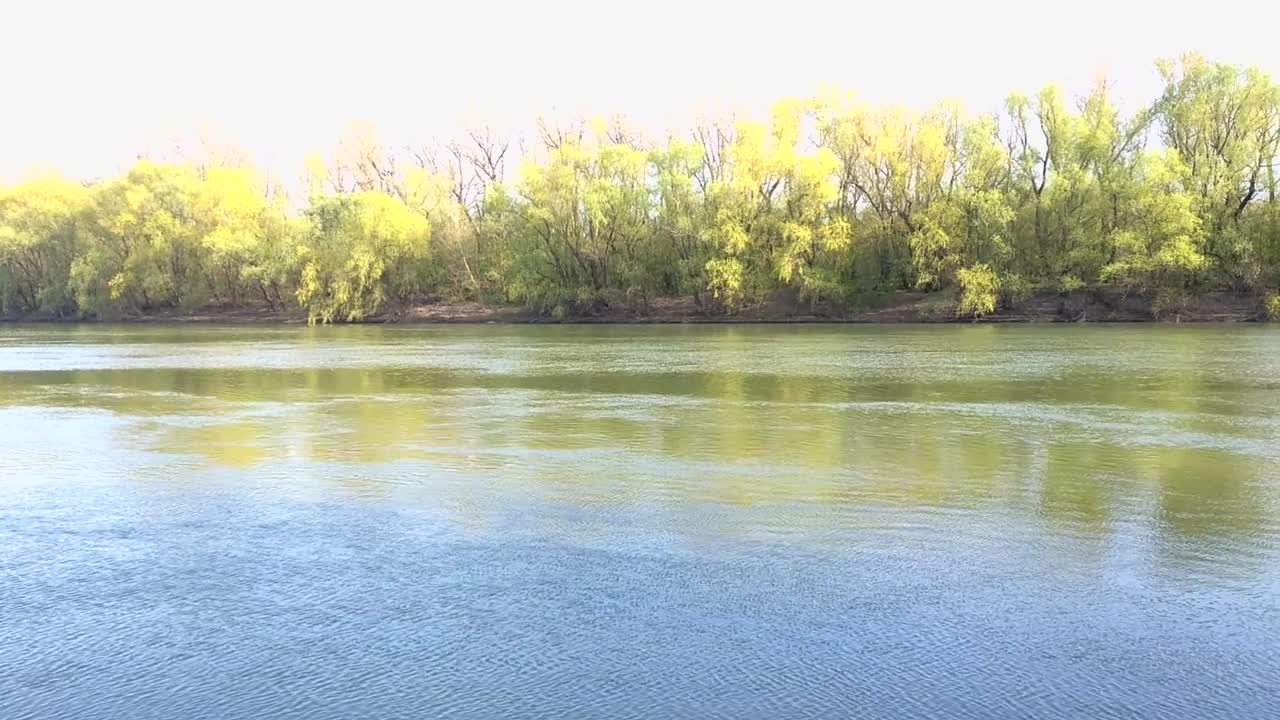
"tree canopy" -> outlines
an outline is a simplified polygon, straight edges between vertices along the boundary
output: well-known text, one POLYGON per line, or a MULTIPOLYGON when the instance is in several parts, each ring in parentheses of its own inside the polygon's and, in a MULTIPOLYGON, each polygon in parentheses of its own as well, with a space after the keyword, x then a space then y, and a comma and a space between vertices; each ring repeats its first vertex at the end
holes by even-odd
POLYGON ((1130 115, 1119 111, 1105 82, 1076 100, 1051 85, 1033 94, 1012 93, 999 113, 971 116, 951 102, 921 111, 866 105, 843 91, 778 102, 768 117, 700 120, 690 131, 653 143, 618 119, 556 125, 541 121, 529 146, 481 130, 441 146, 389 149, 371 126, 356 126, 331 151, 306 157, 306 199, 291 198, 233 152, 171 164, 143 160, 120 177, 92 184, 42 178, 0 189, 0 309, 4 314, 103 317, 214 305, 300 308, 315 322, 357 321, 428 297, 524 304, 546 312, 570 315, 620 303, 642 308, 658 297, 690 297, 708 313, 733 313, 783 292, 818 312, 837 311, 905 290, 951 293, 959 316, 985 316, 1027 292, 1115 286, 1151 296, 1158 312, 1171 312, 1195 293, 1220 289, 1271 297, 1280 286, 1280 216, 1276 172, 1280 143, 1280 88, 1264 71, 1219 64, 1193 54, 1156 63, 1164 91, 1130 115))

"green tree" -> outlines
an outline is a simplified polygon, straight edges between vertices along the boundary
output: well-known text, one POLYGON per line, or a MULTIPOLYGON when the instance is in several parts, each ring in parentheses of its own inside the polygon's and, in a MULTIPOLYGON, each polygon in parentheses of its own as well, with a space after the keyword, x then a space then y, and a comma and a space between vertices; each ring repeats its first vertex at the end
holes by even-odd
POLYGON ((1280 144, 1280 89, 1265 72, 1209 62, 1196 54, 1187 54, 1176 60, 1161 60, 1157 64, 1166 87, 1155 105, 1165 144, 1181 158, 1179 183, 1195 199, 1194 209, 1206 233, 1205 253, 1213 262, 1213 270, 1238 289, 1256 282, 1263 271, 1257 246, 1242 227, 1248 214, 1262 199, 1274 203, 1274 169, 1280 144))
POLYGON ((650 162, 654 177, 652 194, 653 230, 651 252, 644 254, 645 274, 651 278, 654 292, 672 296, 693 296, 700 305, 704 300, 706 264, 710 257, 710 246, 707 232, 708 214, 705 195, 699 190, 699 174, 705 166, 704 150, 699 144, 672 138, 666 147, 650 152, 650 162))
POLYGON ((388 302, 404 302, 427 290, 426 284, 429 232, 429 222, 399 200, 379 192, 365 191, 350 195, 316 196, 304 213, 306 224, 297 248, 300 271, 296 299, 307 312, 310 322, 357 321, 379 313, 388 302))
POLYGON ((1154 294, 1156 314, 1176 309, 1209 266, 1209 261, 1203 251, 1205 240, 1203 222, 1196 212, 1196 201, 1192 194, 1181 192, 1179 180, 1187 172, 1175 150, 1163 156, 1148 156, 1141 165, 1139 184, 1141 192, 1134 200, 1135 205, 1131 222, 1113 236, 1115 259, 1102 269, 1102 279, 1154 294))
POLYGON ((72 264, 71 281, 80 310, 95 314, 162 308, 188 308, 201 304, 208 296, 204 273, 204 229, 196 215, 200 183, 192 166, 163 165, 142 161, 124 177, 94 188, 91 207, 85 218, 89 249, 72 264))
POLYGON ((84 186, 58 179, 46 179, 26 183, 7 189, 0 189, 0 312, 34 313, 45 312, 61 316, 74 312, 75 302, 68 288, 72 264, 83 250, 79 224, 89 202, 90 192, 84 186))
POLYGON ((513 296, 532 305, 564 312, 609 302, 610 290, 645 290, 643 245, 651 235, 647 153, 628 140, 598 129, 589 135, 581 132, 558 135, 548 143, 546 163, 525 162, 517 185, 518 203, 510 218, 511 241, 517 243, 513 296))

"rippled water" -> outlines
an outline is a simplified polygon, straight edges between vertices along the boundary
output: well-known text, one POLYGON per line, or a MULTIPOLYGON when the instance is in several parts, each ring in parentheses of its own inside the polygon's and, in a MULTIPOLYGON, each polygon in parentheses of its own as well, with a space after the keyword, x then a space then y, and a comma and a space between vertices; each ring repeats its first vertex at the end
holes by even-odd
POLYGON ((1280 330, 1264 327, 507 327, 187 328, 180 327, 0 327, 0 718, 802 718, 807 717, 1276 718, 1280 710, 1280 330))

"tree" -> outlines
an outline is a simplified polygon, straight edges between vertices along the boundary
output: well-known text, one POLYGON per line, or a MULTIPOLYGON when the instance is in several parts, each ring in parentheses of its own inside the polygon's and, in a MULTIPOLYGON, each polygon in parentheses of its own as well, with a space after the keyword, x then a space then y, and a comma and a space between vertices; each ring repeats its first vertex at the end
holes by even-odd
POLYGON ((1011 94, 999 114, 971 116, 949 101, 921 111, 871 106, 837 90, 777 103, 766 118, 699 119, 690 132, 653 145, 621 120, 537 124, 535 149, 482 128, 444 144, 392 149, 369 124, 353 124, 330 152, 305 158, 311 202, 298 208, 236 149, 204 141, 191 153, 178 147, 172 162, 141 161, 122 176, 85 186, 58 180, 39 180, 0 190, 0 313, 107 316, 219 306, 264 305, 276 311, 304 309, 314 322, 358 320, 427 296, 525 305, 564 316, 618 305, 644 311, 655 298, 690 297, 705 312, 736 312, 767 300, 806 305, 813 313, 834 313, 909 289, 954 296, 963 315, 982 316, 1029 293, 1118 287, 1151 299, 1157 313, 1173 312, 1192 294, 1221 289, 1261 296, 1280 291, 1280 89, 1265 72, 1185 56, 1156 63, 1165 86, 1155 102, 1133 114, 1119 111, 1105 80, 1075 100, 1051 85, 1031 95, 1011 94), (506 174, 521 153, 519 175, 506 174))
POLYGON ((468 131, 465 141, 448 143, 442 150, 427 146, 412 151, 415 168, 405 175, 405 202, 425 213, 432 223, 436 256, 455 296, 510 301, 508 289, 511 258, 501 233, 502 223, 489 210, 502 205, 490 203, 491 196, 505 195, 506 166, 512 142, 495 134, 491 128, 468 131))
POLYGON ((309 322, 331 323, 338 319, 354 322, 379 313, 388 301, 404 301, 424 289, 424 262, 428 256, 429 225, 425 218, 409 209, 401 201, 379 192, 359 192, 352 195, 313 197, 305 212, 306 226, 298 251, 301 273, 296 294, 298 303, 305 308, 309 322))
POLYGON ((618 140, 599 128, 593 133, 556 133, 547 137, 547 163, 525 162, 517 187, 519 202, 508 229, 517 246, 513 296, 536 306, 564 311, 608 302, 608 289, 645 290, 641 245, 650 233, 646 151, 628 142, 618 140))
POLYGON ((1174 150, 1165 155, 1147 157, 1140 167, 1139 185, 1141 192, 1136 196, 1132 222, 1114 235, 1115 260, 1102 269, 1103 281, 1120 283, 1128 287, 1155 293, 1155 310, 1157 314, 1176 308, 1210 264, 1203 251, 1205 238, 1203 222, 1196 212, 1195 197, 1179 190, 1179 180, 1186 172, 1180 157, 1174 150))
POLYGON ((74 312, 75 302, 68 288, 72 264, 82 251, 82 237, 78 226, 89 202, 90 191, 81 185, 54 178, 28 182, 0 192, 0 312, 34 313, 45 312, 60 316, 74 312))
POLYGON ((704 300, 706 264, 711 254, 707 234, 708 213, 705 195, 700 191, 700 175, 705 167, 704 148, 697 143, 672 137, 664 148, 650 151, 649 160, 654 178, 651 202, 653 209, 653 230, 651 251, 642 256, 645 274, 651 277, 654 292, 674 296, 692 296, 700 306, 704 300))
POLYGON ((196 194, 193 212, 203 232, 200 240, 206 269, 209 293, 215 302, 239 305, 247 292, 257 289, 268 304, 274 306, 278 297, 278 289, 273 297, 267 286, 269 274, 260 269, 262 255, 260 245, 269 242, 280 230, 277 226, 284 221, 284 209, 277 204, 270 204, 264 186, 247 167, 233 168, 215 168, 208 171, 196 194))
POLYGON ((906 289, 918 284, 908 238, 923 230, 921 217, 935 203, 951 193, 961 176, 959 144, 964 136, 962 117, 954 105, 942 105, 922 115, 897 108, 871 108, 854 102, 847 94, 828 93, 815 101, 820 146, 830 151, 836 158, 837 203, 835 209, 851 226, 860 258, 858 276, 862 283, 880 291, 906 289))
POLYGON ((376 314, 389 302, 402 302, 426 290, 425 275, 428 254, 429 224, 423 216, 412 211, 399 200, 378 192, 361 192, 351 195, 314 197, 304 213, 306 225, 298 248, 300 273, 295 299, 307 311, 310 322, 357 321, 376 314))
POLYGON ((79 308, 88 313, 110 313, 161 308, 189 308, 202 303, 209 294, 204 281, 204 236, 207 228, 200 223, 196 209, 200 183, 191 165, 161 165, 145 161, 139 163, 124 177, 95 188, 85 227, 89 248, 72 265, 71 282, 79 308))
POLYGON ((840 190, 832 177, 838 166, 837 157, 826 147, 807 152, 801 147, 801 132, 807 104, 788 99, 775 105, 770 123, 740 122, 726 151, 727 160, 719 170, 720 178, 706 188, 709 219, 708 236, 714 249, 712 258, 704 265, 709 293, 730 310, 760 299, 780 285, 796 289, 801 298, 815 304, 844 297, 843 277, 851 233, 849 221, 830 212, 840 190))
POLYGON ((1263 198, 1274 204, 1274 169, 1280 149, 1280 88, 1262 71, 1212 63, 1192 53, 1175 60, 1160 60, 1157 65, 1166 87, 1155 107, 1165 144, 1180 156, 1180 185, 1195 198, 1195 211, 1205 229, 1207 241, 1204 250, 1227 282, 1238 288, 1256 281, 1261 271, 1258 249, 1241 228, 1249 211, 1263 198))

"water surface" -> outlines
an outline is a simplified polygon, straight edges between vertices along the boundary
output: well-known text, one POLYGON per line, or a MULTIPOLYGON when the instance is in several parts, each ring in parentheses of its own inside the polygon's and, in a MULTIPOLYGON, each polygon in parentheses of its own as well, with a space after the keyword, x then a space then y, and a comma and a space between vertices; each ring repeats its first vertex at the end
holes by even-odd
POLYGON ((991 327, 95 327, 0 327, 0 718, 830 718, 835 717, 1280 718, 1280 330, 1261 326, 991 327))

